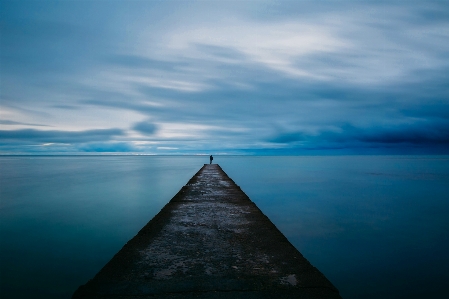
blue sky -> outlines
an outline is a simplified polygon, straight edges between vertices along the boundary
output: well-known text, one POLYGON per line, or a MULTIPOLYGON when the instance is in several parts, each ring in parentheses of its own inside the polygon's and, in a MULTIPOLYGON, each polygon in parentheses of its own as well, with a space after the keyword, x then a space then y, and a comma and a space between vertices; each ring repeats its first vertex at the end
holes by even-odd
POLYGON ((445 1, 225 1, 1 1, 0 153, 66 153, 129 152, 155 154, 221 154, 408 153, 449 153, 449 4, 445 1))

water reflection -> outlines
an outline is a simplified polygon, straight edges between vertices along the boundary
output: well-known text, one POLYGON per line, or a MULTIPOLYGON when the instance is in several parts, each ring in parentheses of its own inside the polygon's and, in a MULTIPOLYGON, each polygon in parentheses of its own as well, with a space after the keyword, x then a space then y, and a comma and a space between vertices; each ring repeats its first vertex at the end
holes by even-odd
MULTIPOLYGON (((228 174, 278 227, 298 249, 336 285, 344 298, 404 298, 443 297, 449 295, 445 285, 448 280, 449 213, 449 157, 360 156, 324 157, 233 157, 215 156, 214 162, 219 163, 228 174)), ((135 235, 190 178, 204 163, 208 163, 208 157, 146 157, 124 156, 79 157, 0 157, 0 281, 2 298, 69 298, 74 290, 93 276, 127 241, 135 235)))
POLYGON ((70 298, 74 290, 89 279, 131 238, 148 222, 199 168, 203 162, 200 157, 83 157, 0 157, 0 197, 1 201, 0 218, 0 248, 1 286, 0 293, 2 298, 70 298))
POLYGON ((355 156, 336 157, 278 157, 230 159, 221 163, 228 173, 259 206, 298 249, 336 285, 344 298, 404 298, 445 297, 449 292, 443 286, 449 279, 447 271, 449 244, 447 233, 449 229, 449 203, 446 198, 449 193, 449 162, 447 157, 355 156))

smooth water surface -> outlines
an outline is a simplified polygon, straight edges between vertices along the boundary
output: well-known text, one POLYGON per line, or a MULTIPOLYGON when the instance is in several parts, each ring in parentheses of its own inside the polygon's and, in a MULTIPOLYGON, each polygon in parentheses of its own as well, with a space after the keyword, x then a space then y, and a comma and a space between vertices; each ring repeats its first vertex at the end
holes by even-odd
POLYGON ((0 248, 1 298, 70 298, 76 288, 94 276, 112 257, 130 239, 160 210, 199 169, 202 165, 204 158, 187 157, 110 156, 35 157, 0 157, 0 248))
POLYGON ((449 279, 449 157, 425 156, 319 156, 315 157, 246 157, 242 159, 222 159, 221 164, 228 173, 310 262, 326 275, 339 290, 343 298, 449 298, 449 291, 446 286, 449 279))
MULTIPOLYGON (((449 156, 345 156, 281 157, 216 156, 214 160, 249 196, 314 266, 324 273, 339 290, 343 298, 445 298, 449 296, 447 288, 449 261, 449 216, 449 156)), ((115 253, 147 223, 207 161, 209 157, 181 156, 98 156, 44 157, 0 157, 0 298, 69 298, 76 288, 94 276, 115 253)))

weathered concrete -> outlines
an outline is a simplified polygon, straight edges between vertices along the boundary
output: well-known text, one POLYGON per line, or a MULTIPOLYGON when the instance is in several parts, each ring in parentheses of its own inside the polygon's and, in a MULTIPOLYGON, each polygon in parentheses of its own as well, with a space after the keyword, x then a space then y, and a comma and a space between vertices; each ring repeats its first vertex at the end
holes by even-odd
POLYGON ((76 291, 72 298, 265 298, 340 298, 338 291, 330 282, 297 251, 285 237, 245 194, 222 170, 217 164, 204 166, 146 226, 116 254, 108 264, 91 280, 76 291))

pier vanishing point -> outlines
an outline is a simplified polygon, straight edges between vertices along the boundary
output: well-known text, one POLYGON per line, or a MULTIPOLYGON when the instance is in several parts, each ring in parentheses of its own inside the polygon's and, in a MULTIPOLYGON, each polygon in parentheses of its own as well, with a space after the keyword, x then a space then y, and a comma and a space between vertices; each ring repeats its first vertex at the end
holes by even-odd
POLYGON ((312 266, 248 197, 224 172, 218 164, 205 164, 159 213, 105 265, 94 278, 78 288, 72 298, 140 298, 273 298, 341 298, 338 291, 320 271, 312 266))

